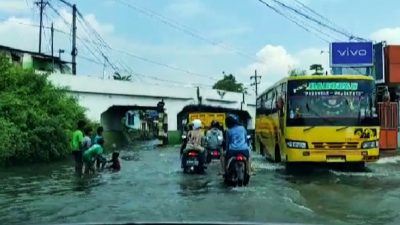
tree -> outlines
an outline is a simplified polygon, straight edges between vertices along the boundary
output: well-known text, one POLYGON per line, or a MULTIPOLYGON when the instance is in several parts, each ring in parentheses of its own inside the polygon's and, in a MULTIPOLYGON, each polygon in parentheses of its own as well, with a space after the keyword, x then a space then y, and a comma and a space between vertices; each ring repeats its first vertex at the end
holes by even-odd
POLYGON ((131 75, 123 76, 118 73, 120 72, 115 72, 113 76, 113 79, 116 80, 127 81, 131 81, 132 76, 131 75))
POLYGON ((72 131, 76 128, 77 121, 85 118, 84 113, 85 109, 78 104, 77 100, 67 94, 67 90, 54 87, 48 80, 46 75, 41 75, 35 74, 33 70, 26 70, 18 66, 11 64, 6 57, 0 55, 0 138, 1 142, 0 147, 0 165, 25 164, 31 162, 45 162, 67 157, 70 153, 70 139, 72 131))
POLYGON ((289 70, 289 76, 303 76, 307 74, 307 71, 306 70, 298 69, 293 69, 289 70))
POLYGON ((244 86, 242 83, 237 82, 235 77, 231 74, 228 75, 224 72, 222 72, 224 76, 221 80, 217 81, 213 86, 213 89, 223 90, 231 92, 237 92, 241 93, 245 91, 244 86))
POLYGON ((311 75, 323 75, 323 71, 324 69, 321 64, 313 64, 310 66, 310 70, 315 70, 315 72, 311 75))

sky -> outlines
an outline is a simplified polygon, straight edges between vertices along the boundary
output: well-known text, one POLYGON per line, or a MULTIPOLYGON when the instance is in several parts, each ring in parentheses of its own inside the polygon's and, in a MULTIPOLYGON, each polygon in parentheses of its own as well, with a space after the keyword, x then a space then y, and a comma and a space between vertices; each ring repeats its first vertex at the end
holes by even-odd
MULTIPOLYGON (((233 75, 247 86, 251 83, 250 77, 256 69, 261 77, 261 88, 265 88, 286 75, 291 68, 308 69, 310 65, 316 63, 321 64, 329 71, 329 41, 348 41, 347 37, 312 22, 290 10, 282 8, 276 2, 281 2, 312 18, 325 23, 340 31, 344 31, 365 39, 375 41, 386 41, 390 44, 400 44, 400 3, 396 0, 274 0, 263 0, 280 11, 284 16, 267 7, 258 0, 66 0, 77 5, 78 10, 82 13, 86 25, 78 19, 78 75, 92 76, 106 79, 116 70, 109 64, 116 65, 121 74, 134 74, 133 82, 156 83, 162 85, 195 85, 210 86, 223 76, 222 72, 233 75), (99 43, 98 35, 106 42, 99 43), (106 56, 110 64, 102 57, 102 53, 106 56), (290 18, 302 26, 294 24, 290 18)), ((34 51, 38 51, 38 40, 39 8, 33 4, 34 0, 0 0, 0 45, 4 45, 34 51)), ((65 49, 62 59, 70 61, 71 44, 70 33, 71 9, 57 0, 48 0, 50 4, 44 8, 44 26, 48 28, 53 21, 55 29, 54 43, 57 54, 59 49, 65 49)), ((43 51, 50 54, 50 31, 45 27, 43 35, 43 51)))

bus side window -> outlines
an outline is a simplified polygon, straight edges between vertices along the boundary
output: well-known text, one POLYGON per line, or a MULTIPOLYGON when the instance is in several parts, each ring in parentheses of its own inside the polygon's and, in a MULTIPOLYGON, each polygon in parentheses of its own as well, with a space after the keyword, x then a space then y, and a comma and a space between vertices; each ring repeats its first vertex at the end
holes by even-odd
POLYGON ((256 108, 258 109, 262 107, 262 101, 260 96, 258 99, 257 97, 256 108))
POLYGON ((277 111, 276 103, 277 101, 277 89, 273 89, 272 94, 271 105, 271 109, 272 113, 276 113, 277 111))
POLYGON ((272 112, 272 96, 273 98, 272 93, 273 93, 271 89, 267 94, 266 97, 267 98, 265 103, 266 113, 268 115, 270 115, 272 112))

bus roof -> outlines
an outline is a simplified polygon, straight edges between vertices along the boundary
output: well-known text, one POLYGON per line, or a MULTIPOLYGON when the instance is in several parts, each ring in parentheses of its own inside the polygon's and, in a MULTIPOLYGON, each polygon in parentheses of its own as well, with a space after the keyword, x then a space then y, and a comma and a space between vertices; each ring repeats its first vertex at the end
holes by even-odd
POLYGON ((346 74, 342 75, 308 75, 296 76, 284 77, 262 92, 257 98, 262 95, 266 93, 269 89, 287 81, 294 80, 316 80, 320 79, 323 80, 327 80, 332 79, 330 80, 340 79, 359 80, 373 80, 375 79, 371 76, 363 75, 357 75, 346 74))

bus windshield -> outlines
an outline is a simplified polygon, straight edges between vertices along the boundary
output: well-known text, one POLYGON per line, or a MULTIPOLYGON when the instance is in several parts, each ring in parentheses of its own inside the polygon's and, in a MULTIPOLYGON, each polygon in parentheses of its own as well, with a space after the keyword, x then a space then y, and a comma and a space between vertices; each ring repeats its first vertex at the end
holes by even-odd
POLYGON ((332 125, 341 126, 358 126, 377 125, 378 121, 374 105, 374 85, 373 81, 363 80, 296 80, 288 82, 287 126, 315 126, 319 125, 326 126, 332 125))

